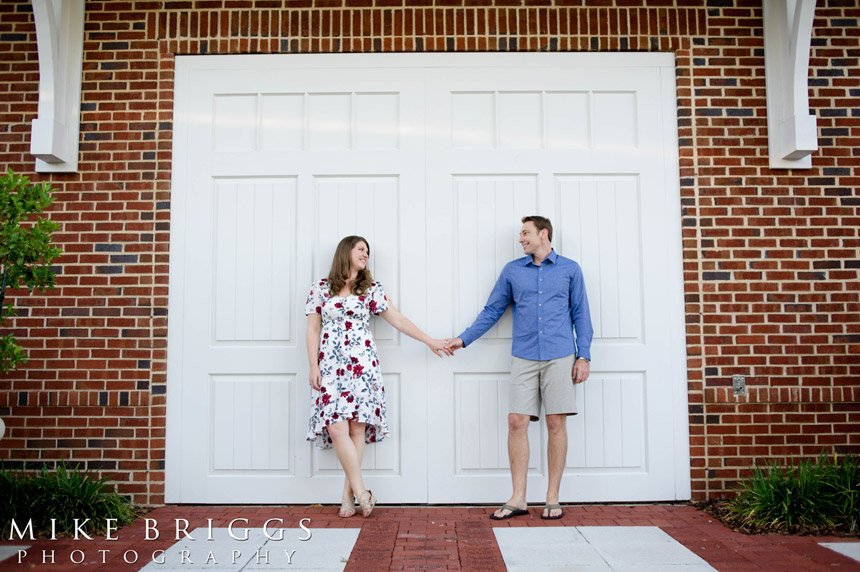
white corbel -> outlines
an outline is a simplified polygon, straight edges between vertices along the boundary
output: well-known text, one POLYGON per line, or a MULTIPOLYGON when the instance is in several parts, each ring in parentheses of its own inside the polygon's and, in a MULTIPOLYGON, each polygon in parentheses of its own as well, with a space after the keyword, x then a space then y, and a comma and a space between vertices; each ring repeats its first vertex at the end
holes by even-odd
POLYGON ((39 89, 38 116, 32 121, 31 144, 31 154, 36 156, 36 172, 73 172, 77 170, 79 145, 81 84, 84 20, 84 0, 31 0, 35 19, 39 64, 39 89))
POLYGON ((763 0, 767 110, 770 167, 776 169, 801 168, 811 168, 811 153, 818 150, 816 117, 809 113, 808 80, 810 46, 816 0, 763 0))

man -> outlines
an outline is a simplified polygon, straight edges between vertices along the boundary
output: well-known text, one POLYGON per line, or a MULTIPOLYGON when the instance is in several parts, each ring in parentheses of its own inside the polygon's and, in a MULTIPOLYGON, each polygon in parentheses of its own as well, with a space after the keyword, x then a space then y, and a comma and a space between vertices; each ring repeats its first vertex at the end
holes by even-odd
POLYGON ((526 500, 527 472, 529 456, 528 421, 538 421, 542 402, 545 410, 548 433, 549 482, 542 519, 559 519, 563 514, 559 501, 559 489, 567 452, 566 416, 576 414, 576 398, 574 385, 586 381, 590 371, 590 349, 593 333, 581 267, 575 262, 559 255, 551 248, 552 226, 547 218, 540 216, 523 217, 519 240, 525 256, 510 262, 503 269, 484 308, 469 328, 447 343, 454 350, 466 347, 485 333, 498 321, 509 305, 513 305, 513 333, 511 378, 508 423, 508 450, 513 489, 512 497, 489 517, 499 520, 528 514, 526 500))

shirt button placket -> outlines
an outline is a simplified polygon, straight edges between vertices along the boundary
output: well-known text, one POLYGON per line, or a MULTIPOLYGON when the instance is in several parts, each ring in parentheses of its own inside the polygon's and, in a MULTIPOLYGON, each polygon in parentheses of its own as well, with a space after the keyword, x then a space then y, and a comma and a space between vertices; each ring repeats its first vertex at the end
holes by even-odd
POLYGON ((542 359, 543 354, 542 349, 542 327, 540 323, 542 320, 542 303, 541 299, 542 291, 542 273, 543 267, 541 266, 537 268, 539 272, 538 277, 538 298, 537 296, 538 306, 539 333, 538 344, 538 360, 542 359))

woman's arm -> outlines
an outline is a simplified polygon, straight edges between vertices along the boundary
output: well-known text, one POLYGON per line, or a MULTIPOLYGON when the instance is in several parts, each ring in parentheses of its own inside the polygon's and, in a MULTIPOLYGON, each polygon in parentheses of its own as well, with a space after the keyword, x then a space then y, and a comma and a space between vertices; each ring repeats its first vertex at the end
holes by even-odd
POLYGON ((309 365, 309 382, 311 387, 317 391, 321 390, 321 376, 319 366, 320 333, 321 331, 321 316, 318 314, 310 314, 308 317, 306 341, 309 365))
POLYGON ((444 355, 453 355, 453 350, 446 347, 444 340, 432 338, 426 334, 397 309, 395 305, 388 299, 388 309, 378 314, 397 330, 427 345, 430 350, 441 357, 444 355))

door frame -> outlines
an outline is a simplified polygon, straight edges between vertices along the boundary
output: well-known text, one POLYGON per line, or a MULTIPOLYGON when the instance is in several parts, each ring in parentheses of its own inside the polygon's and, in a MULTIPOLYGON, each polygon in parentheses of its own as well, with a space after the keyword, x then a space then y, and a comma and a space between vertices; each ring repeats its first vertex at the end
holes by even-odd
MULTIPOLYGON (((663 93, 675 94, 676 84, 674 55, 670 53, 502 53, 424 54, 397 53, 393 54, 300 54, 177 56, 175 62, 175 78, 200 70, 235 69, 281 70, 299 68, 339 68, 344 67, 391 68, 548 67, 568 66, 603 68, 638 67, 660 67, 663 93)), ((182 477, 180 458, 182 454, 181 437, 183 354, 183 337, 186 326, 182 312, 185 289, 183 266, 187 255, 185 218, 191 207, 181 190, 187 188, 189 177, 188 161, 179 155, 181 141, 187 141, 194 110, 188 94, 189 82, 175 81, 171 189, 171 219, 169 276, 166 415, 165 424, 165 502, 179 502, 182 477)), ((689 499, 691 493, 690 468, 690 446, 683 294, 683 271, 680 178, 678 154, 677 105, 663 109, 665 193, 666 215, 672 226, 672 249, 668 252, 670 275, 665 278, 670 297, 668 321, 672 346, 683 349, 672 362, 672 418, 676 499, 689 499)))

